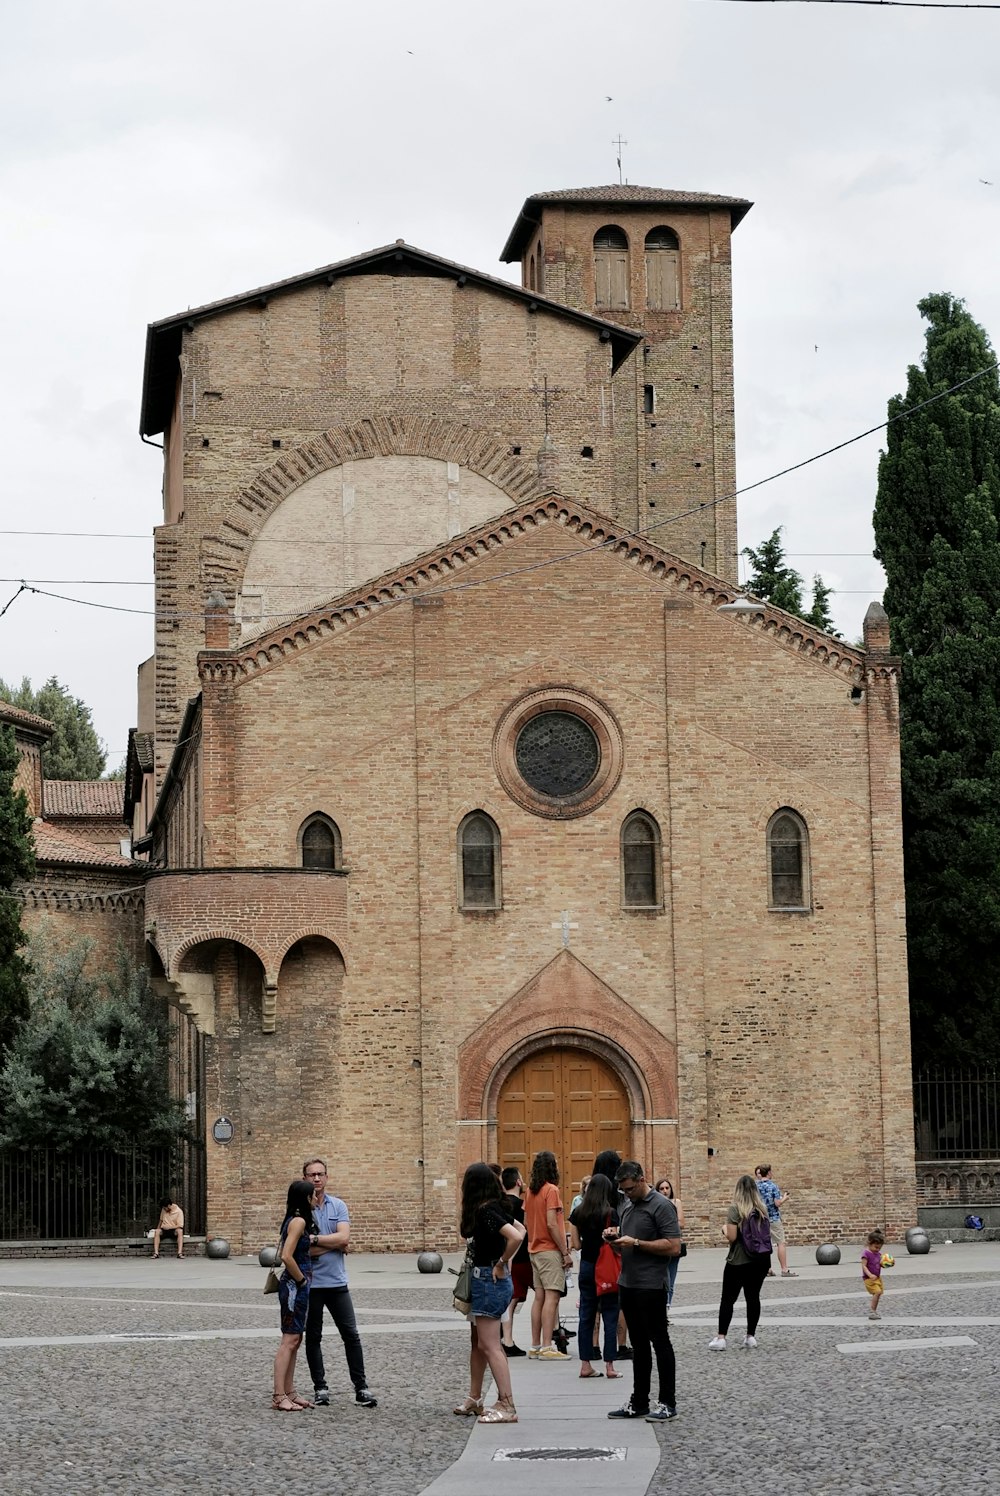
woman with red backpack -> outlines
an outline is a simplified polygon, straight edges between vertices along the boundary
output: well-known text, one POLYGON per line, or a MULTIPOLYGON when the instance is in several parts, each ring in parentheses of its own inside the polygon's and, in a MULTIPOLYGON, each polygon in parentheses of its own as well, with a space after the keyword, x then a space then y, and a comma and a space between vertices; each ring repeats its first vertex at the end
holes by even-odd
POLYGON ((620 1224, 617 1206, 618 1192, 602 1173, 595 1173, 590 1179, 582 1200, 569 1217, 571 1248, 580 1251, 579 1276, 580 1302, 578 1342, 581 1365, 579 1378, 588 1379, 603 1376, 591 1364, 597 1350, 596 1327, 599 1314, 603 1325, 605 1368, 603 1375, 610 1379, 619 1377, 614 1365, 619 1307, 617 1288, 620 1259, 608 1247, 608 1253, 613 1261, 614 1286, 609 1282, 597 1283, 597 1266, 604 1246, 603 1231, 607 1226, 620 1224))
POLYGON ((767 1208, 751 1175, 742 1175, 736 1183, 733 1201, 728 1208, 724 1234, 730 1245, 724 1269, 717 1335, 709 1344, 710 1351, 726 1351, 726 1339, 736 1302, 742 1290, 746 1304, 747 1326, 744 1345, 748 1350, 757 1348, 755 1333, 761 1313, 760 1292, 770 1266, 772 1249, 767 1208))

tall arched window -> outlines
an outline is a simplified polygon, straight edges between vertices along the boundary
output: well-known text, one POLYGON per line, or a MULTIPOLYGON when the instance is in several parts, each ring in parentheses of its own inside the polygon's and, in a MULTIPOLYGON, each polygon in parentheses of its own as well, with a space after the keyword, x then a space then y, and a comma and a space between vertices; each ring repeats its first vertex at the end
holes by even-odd
POLYGON ((665 227, 653 229, 645 238, 646 304, 648 309, 676 310, 680 307, 679 244, 675 231, 665 227))
POLYGON ((629 294, 628 241, 624 232, 616 226, 604 226, 594 237, 595 305, 600 308, 623 309, 629 307, 629 294))
POLYGON ((529 289, 533 291, 536 289, 535 262, 534 253, 529 256, 529 289))
POLYGON ((636 811, 626 818, 621 831, 622 900, 625 908, 659 908, 662 903, 661 874, 661 838, 657 822, 645 812, 636 811))
POLYGON ((768 905, 770 909, 803 911, 810 908, 811 900, 808 833, 805 823, 796 812, 784 807, 772 816, 767 827, 768 905))
POLYGON ((501 865, 501 844, 499 830, 491 818, 482 812, 476 811, 465 817, 458 829, 459 895, 461 907, 473 909, 497 909, 501 907, 500 869, 501 865))
POLYGON ((323 815, 315 815, 304 822, 299 834, 299 843, 302 868, 336 870, 342 866, 342 846, 340 832, 335 822, 323 815))

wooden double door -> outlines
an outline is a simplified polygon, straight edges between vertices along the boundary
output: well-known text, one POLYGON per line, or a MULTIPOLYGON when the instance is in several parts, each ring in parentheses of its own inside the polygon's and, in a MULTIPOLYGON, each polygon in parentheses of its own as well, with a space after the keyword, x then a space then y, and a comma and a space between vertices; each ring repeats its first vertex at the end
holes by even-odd
POLYGON ((522 1062, 508 1077, 502 1089, 497 1110, 499 1162, 504 1166, 518 1166, 527 1182, 536 1152, 549 1149, 556 1157, 560 1173, 560 1187, 567 1213, 572 1196, 579 1191, 581 1177, 590 1173, 596 1154, 612 1147, 624 1157, 630 1156, 630 1109, 626 1090, 614 1071, 598 1056, 578 1048, 562 1048, 543 1051, 522 1062))

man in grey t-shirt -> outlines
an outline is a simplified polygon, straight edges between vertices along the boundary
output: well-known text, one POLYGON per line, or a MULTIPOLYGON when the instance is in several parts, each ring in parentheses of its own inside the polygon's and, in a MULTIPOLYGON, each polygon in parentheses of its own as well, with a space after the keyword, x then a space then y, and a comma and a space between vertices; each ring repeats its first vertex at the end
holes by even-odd
POLYGON ((633 1392, 627 1404, 607 1415, 611 1418, 643 1418, 651 1422, 664 1422, 676 1416, 675 1385, 675 1361, 667 1320, 667 1279, 669 1259, 680 1254, 681 1238, 676 1210, 672 1202, 650 1188, 644 1178, 642 1166, 637 1161, 624 1161, 617 1170, 616 1181, 626 1200, 620 1211, 620 1227, 608 1227, 603 1234, 622 1258, 618 1295, 633 1347, 633 1392), (649 1398, 653 1352, 657 1363, 659 1401, 651 1407, 649 1398))

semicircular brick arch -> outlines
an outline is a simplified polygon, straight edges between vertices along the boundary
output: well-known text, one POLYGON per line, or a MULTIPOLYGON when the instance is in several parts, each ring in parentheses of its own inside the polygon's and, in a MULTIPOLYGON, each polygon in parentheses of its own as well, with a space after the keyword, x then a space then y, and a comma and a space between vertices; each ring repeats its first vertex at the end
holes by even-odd
POLYGON ((269 964, 265 953, 247 939, 245 934, 230 928, 200 932, 181 941, 174 951, 166 973, 170 979, 175 979, 182 970, 183 959, 199 946, 221 942, 227 942, 242 947, 258 958, 265 975, 269 964))
POLYGON ((305 939, 318 939, 323 941, 333 948, 346 972, 346 962, 342 946, 328 931, 316 926, 309 926, 300 930, 284 942, 281 947, 276 948, 274 962, 280 972, 280 968, 288 954, 296 944, 305 939))
POLYGON ((485 430, 441 417, 382 416, 331 429, 287 451, 230 500, 223 510, 218 532, 205 538, 205 581, 232 592, 234 561, 242 576, 243 565, 235 559, 242 553, 244 560, 262 526, 288 495, 307 481, 346 462, 389 456, 424 457, 457 464, 487 479, 510 495, 512 504, 543 493, 535 462, 512 454, 510 444, 485 430))

